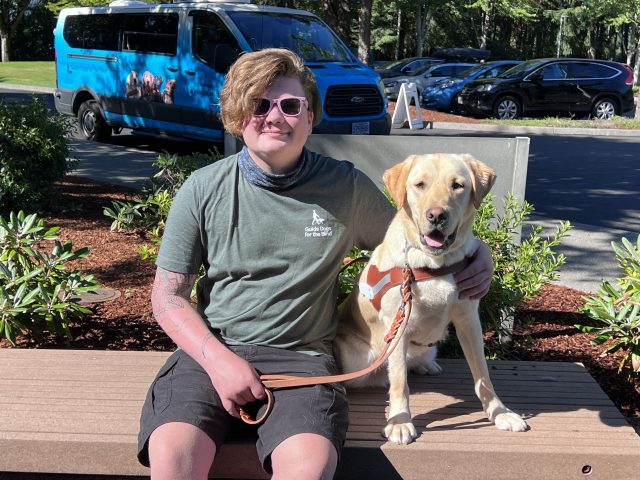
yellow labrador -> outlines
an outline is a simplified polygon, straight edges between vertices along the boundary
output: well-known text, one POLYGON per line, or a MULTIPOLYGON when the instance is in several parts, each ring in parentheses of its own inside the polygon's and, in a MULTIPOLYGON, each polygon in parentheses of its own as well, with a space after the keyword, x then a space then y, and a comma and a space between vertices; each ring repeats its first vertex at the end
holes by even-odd
POLYGON ((336 355, 343 371, 348 372, 364 368, 377 358, 384 345, 383 339, 393 321, 401 303, 400 287, 392 285, 390 272, 397 272, 407 263, 419 278, 421 270, 440 270, 444 275, 432 279, 415 281, 412 286, 413 296, 412 311, 406 331, 397 347, 387 361, 387 373, 381 369, 365 377, 352 381, 351 386, 379 386, 389 384, 390 407, 388 421, 382 434, 396 444, 410 444, 417 436, 409 408, 408 368, 419 373, 441 373, 435 358, 435 344, 446 336, 449 324, 453 323, 474 380, 475 390, 489 419, 501 430, 524 431, 529 427, 521 417, 504 406, 494 391, 484 355, 483 337, 478 312, 478 300, 460 299, 452 273, 462 268, 464 260, 476 250, 477 242, 471 231, 475 212, 495 181, 495 171, 469 155, 447 154, 412 155, 384 173, 384 182, 399 208, 382 243, 376 248, 360 279, 360 284, 341 307, 341 318, 334 346, 336 355))

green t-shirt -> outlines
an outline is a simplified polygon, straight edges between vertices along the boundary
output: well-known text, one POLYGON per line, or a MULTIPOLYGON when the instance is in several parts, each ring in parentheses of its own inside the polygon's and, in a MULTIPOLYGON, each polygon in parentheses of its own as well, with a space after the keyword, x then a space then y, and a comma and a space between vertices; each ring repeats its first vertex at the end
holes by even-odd
POLYGON ((307 174, 288 189, 276 192, 249 183, 240 172, 234 155, 194 172, 180 189, 172 205, 157 261, 157 266, 172 272, 195 274, 203 264, 207 272, 198 289, 198 309, 214 330, 218 332, 227 344, 253 344, 289 349, 313 354, 330 352, 337 325, 337 275, 345 255, 354 245, 371 250, 381 242, 395 211, 383 194, 369 178, 348 162, 336 160, 309 152, 312 165, 307 174))

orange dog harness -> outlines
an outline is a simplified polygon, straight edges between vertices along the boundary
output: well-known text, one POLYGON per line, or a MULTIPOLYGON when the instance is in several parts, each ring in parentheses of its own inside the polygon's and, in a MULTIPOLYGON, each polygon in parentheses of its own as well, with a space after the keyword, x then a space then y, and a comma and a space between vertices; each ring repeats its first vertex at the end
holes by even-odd
MULTIPOLYGON (((374 265, 370 265, 365 281, 359 284, 360 293, 370 300, 375 309, 379 311, 381 307, 381 302, 382 298, 387 291, 393 287, 401 285, 403 280, 403 268, 397 267, 382 272, 374 265)), ((451 265, 435 269, 426 268, 412 269, 413 277, 415 281, 426 280, 431 279, 460 271, 464 268, 472 261, 466 256, 463 260, 451 265)))

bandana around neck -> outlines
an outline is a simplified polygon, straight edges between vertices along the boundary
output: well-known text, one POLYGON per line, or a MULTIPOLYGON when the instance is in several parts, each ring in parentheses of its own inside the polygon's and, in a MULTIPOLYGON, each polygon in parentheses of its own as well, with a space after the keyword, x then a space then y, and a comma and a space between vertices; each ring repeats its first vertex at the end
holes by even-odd
POLYGON ((300 157, 293 169, 288 172, 281 174, 274 174, 268 173, 259 168, 250 156, 245 145, 238 156, 238 166, 244 177, 251 184, 273 191, 279 191, 291 187, 307 174, 311 166, 311 161, 309 161, 306 148, 304 148, 300 157))

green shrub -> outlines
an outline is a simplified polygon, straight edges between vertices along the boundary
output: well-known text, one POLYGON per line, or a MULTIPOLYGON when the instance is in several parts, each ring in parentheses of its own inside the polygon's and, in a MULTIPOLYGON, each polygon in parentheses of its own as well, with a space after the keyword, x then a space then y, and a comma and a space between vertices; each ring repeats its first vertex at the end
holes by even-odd
POLYGON ((103 213, 112 220, 111 231, 143 231, 151 241, 151 245, 143 245, 140 250, 140 257, 145 260, 155 261, 164 230, 165 222, 176 193, 192 172, 224 157, 217 152, 210 152, 206 154, 200 153, 184 156, 164 154, 160 155, 153 165, 160 170, 151 179, 150 183, 143 188, 140 199, 135 202, 112 202, 112 208, 104 208, 103 213))
POLYGON ((66 139, 70 128, 70 122, 59 115, 53 115, 35 97, 30 104, 22 105, 6 104, 0 103, 0 214, 5 214, 12 210, 28 209, 32 210, 49 207, 53 199, 53 187, 55 182, 61 179, 74 165, 67 161, 69 150, 66 139))
POLYGON ((631 372, 640 373, 640 234, 634 246, 628 239, 623 238, 621 243, 612 242, 612 248, 624 275, 618 278, 615 285, 607 281, 603 281, 600 288, 595 296, 587 297, 584 312, 599 323, 599 326, 591 326, 575 325, 581 331, 598 335, 591 343, 595 345, 610 344, 604 349, 603 354, 611 354, 621 349, 625 352, 619 365, 618 373, 621 373, 625 366, 631 360, 631 372))
POLYGON ((4 337, 13 343, 17 333, 31 334, 38 339, 45 330, 72 337, 67 325, 70 319, 92 312, 77 303, 77 295, 82 292, 94 291, 98 288, 93 275, 86 275, 74 270, 68 270, 67 266, 68 262, 87 257, 89 248, 82 248, 74 251, 71 241, 60 243, 58 233, 59 227, 46 228, 42 220, 34 214, 26 215, 22 211, 17 214, 11 213, 8 221, 0 215, 0 338, 4 337), (54 245, 50 254, 45 253, 41 247, 48 243, 54 245))
POLYGON ((366 250, 362 250, 354 246, 345 259, 338 277, 338 304, 345 300, 347 296, 351 293, 359 277, 371 254, 371 252, 366 250))
POLYGON ((528 236, 518 241, 522 226, 529 218, 534 209, 528 202, 521 203, 511 194, 503 199, 504 213, 499 217, 491 195, 484 200, 476 216, 473 227, 475 236, 485 242, 491 250, 494 264, 494 275, 489 293, 480 301, 480 315, 485 329, 497 332, 502 339, 510 339, 511 321, 516 310, 524 301, 537 295, 542 286, 558 278, 558 270, 565 262, 564 254, 556 255, 554 250, 572 227, 568 221, 561 222, 553 235, 546 237, 542 236, 542 227, 534 226, 528 236))

